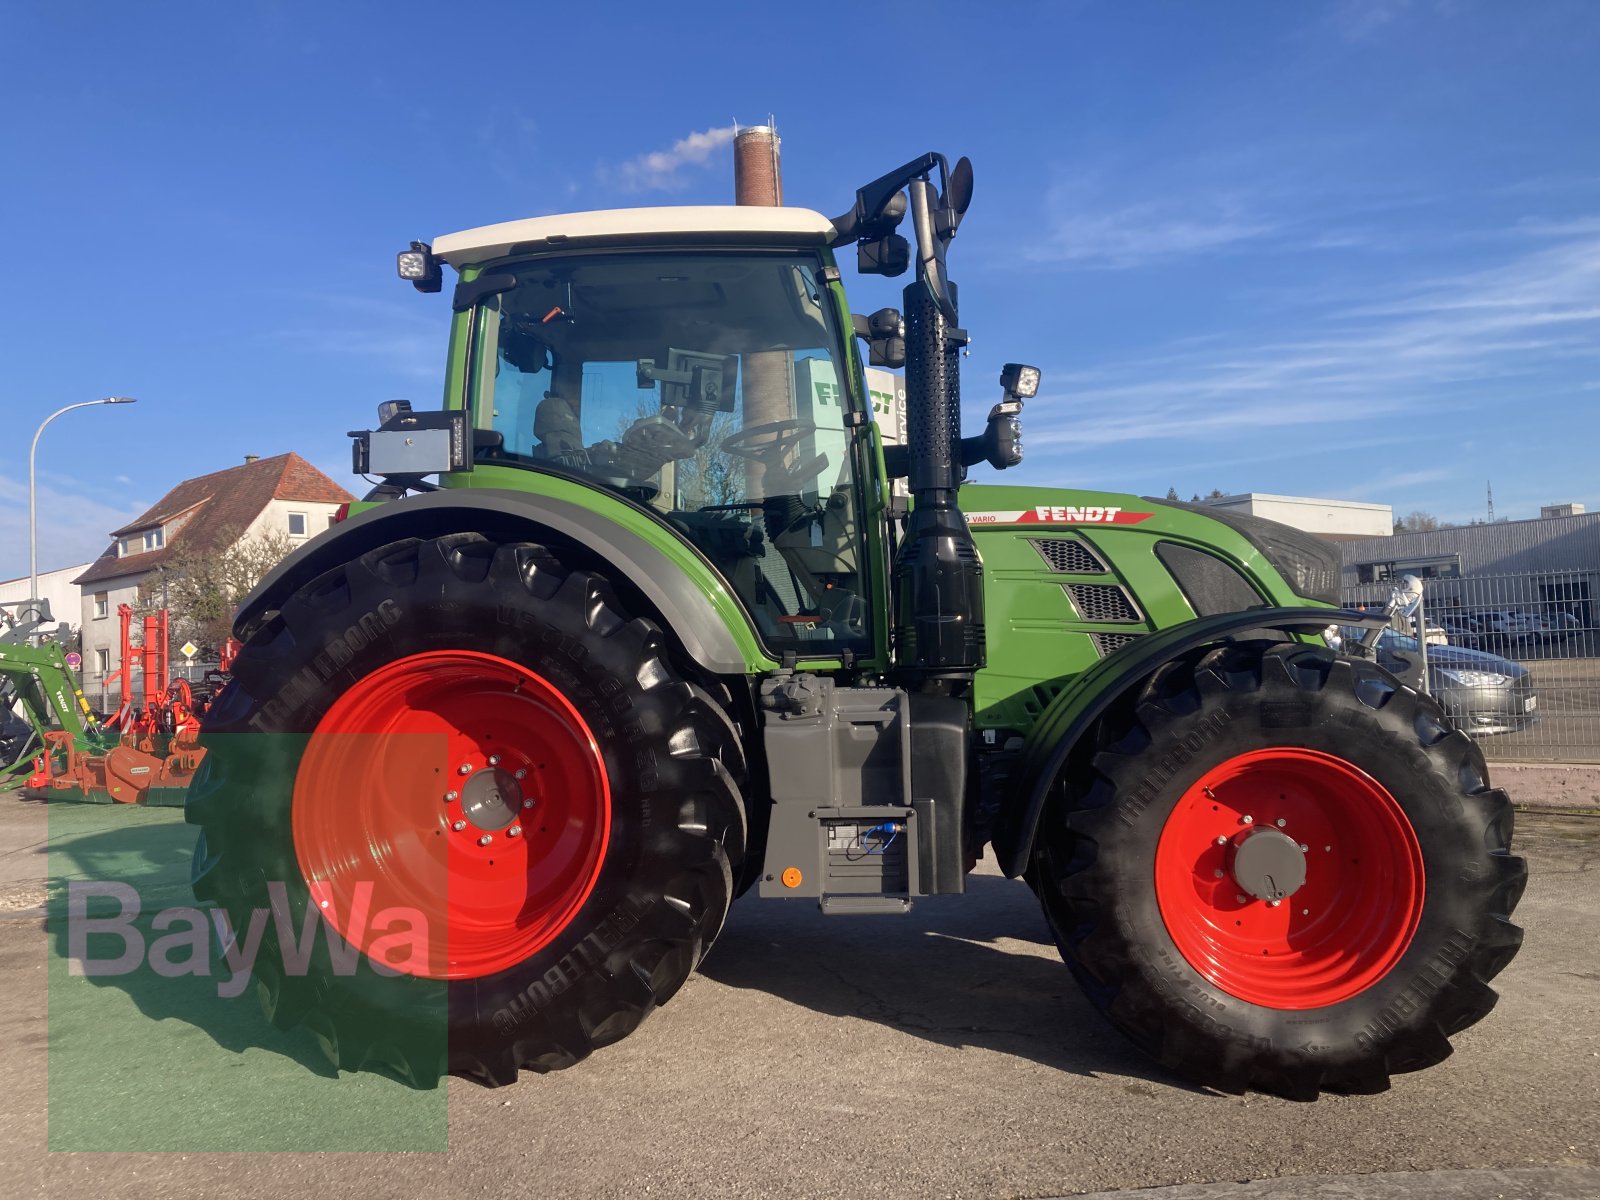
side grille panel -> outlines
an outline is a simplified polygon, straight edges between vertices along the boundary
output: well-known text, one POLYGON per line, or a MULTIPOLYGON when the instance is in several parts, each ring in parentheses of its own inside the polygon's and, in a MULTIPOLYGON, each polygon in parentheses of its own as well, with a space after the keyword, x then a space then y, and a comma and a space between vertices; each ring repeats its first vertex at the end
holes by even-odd
POLYGON ((1128 645, 1137 640, 1142 635, 1134 634, 1116 634, 1096 633, 1091 636, 1099 654, 1103 658, 1128 645))
POLYGON ((1138 623, 1141 618, 1138 609, 1121 586, 1107 584, 1063 584, 1082 621, 1098 623, 1138 623))
POLYGON ((1084 543, 1078 539, 1058 538, 1030 539, 1030 543, 1053 572, 1080 574, 1107 574, 1107 568, 1095 553, 1084 543))

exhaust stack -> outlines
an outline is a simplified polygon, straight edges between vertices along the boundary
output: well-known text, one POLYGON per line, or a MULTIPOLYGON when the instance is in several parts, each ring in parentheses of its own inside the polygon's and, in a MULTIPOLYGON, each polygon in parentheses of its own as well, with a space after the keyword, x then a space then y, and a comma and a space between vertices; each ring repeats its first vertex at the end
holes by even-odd
POLYGON ((766 125, 737 129, 734 141, 735 202, 739 205, 781 206, 783 202, 781 173, 780 140, 772 123, 766 125))
MULTIPOLYGON (((894 637, 899 663, 929 680, 965 678, 985 664, 984 615, 981 562, 956 496, 964 473, 959 456, 960 428, 959 344, 945 312, 921 280, 905 288, 908 478, 913 505, 894 565, 895 622, 894 637)), ((948 299, 953 309, 956 299, 953 286, 948 299)))
MULTIPOLYGON (((780 140, 769 116, 769 124, 736 130, 734 141, 734 179, 735 203, 742 206, 782 206, 780 140)), ((784 351, 768 351, 745 355, 741 422, 745 428, 786 419, 795 413, 791 355, 784 351)), ((745 466, 748 495, 762 495, 765 466, 750 460, 745 466)))
POLYGON ((944 156, 929 152, 858 189, 854 207, 834 220, 833 247, 857 243, 859 269, 864 273, 898 276, 911 264, 912 246, 895 230, 909 212, 915 239, 915 281, 903 291, 907 390, 907 470, 913 505, 893 564, 894 624, 892 635, 898 671, 923 690, 949 693, 986 665, 982 565, 957 497, 967 461, 960 435, 959 351, 968 339, 958 325, 956 290, 946 270, 946 251, 971 201, 973 182, 971 163, 962 157, 952 170, 944 156))

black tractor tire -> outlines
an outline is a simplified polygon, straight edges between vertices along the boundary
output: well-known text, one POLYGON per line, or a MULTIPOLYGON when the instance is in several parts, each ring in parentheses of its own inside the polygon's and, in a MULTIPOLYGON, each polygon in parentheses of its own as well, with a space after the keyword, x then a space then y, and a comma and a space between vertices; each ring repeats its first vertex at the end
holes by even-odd
MULTIPOLYGON (((1451 1053, 1449 1037, 1487 1015, 1497 998, 1487 984, 1515 955, 1523 936, 1509 919, 1526 883, 1525 862, 1509 853, 1514 812, 1504 791, 1490 787, 1481 751, 1431 701, 1372 664, 1306 644, 1228 644, 1165 665, 1109 711, 1048 807, 1031 867, 1058 948, 1094 1005, 1142 1050, 1188 1080, 1234 1095, 1250 1088, 1304 1101, 1326 1092, 1373 1093, 1388 1089, 1391 1075, 1433 1065, 1451 1053), (1383 930, 1385 886, 1378 864, 1415 863, 1410 940, 1396 936, 1368 982, 1288 994, 1297 954, 1326 953, 1329 965, 1358 949, 1337 903, 1320 926, 1291 896, 1270 906, 1224 874, 1237 839, 1223 847, 1227 830, 1192 850, 1162 837, 1208 819, 1248 821, 1201 784, 1223 778, 1245 756, 1298 761, 1343 780, 1351 767, 1385 790, 1415 838, 1367 839, 1368 867, 1353 865, 1361 845, 1299 845, 1308 874, 1302 896, 1329 872, 1347 871, 1343 898, 1383 930), (1237 963, 1233 930, 1253 907, 1250 921, 1283 920, 1296 941, 1262 942, 1265 967, 1250 942, 1237 963), (1158 875, 1158 855, 1170 843, 1193 877, 1158 875), (1185 953, 1179 939, 1198 927, 1221 956, 1185 953), (1188 898, 1215 895, 1211 910, 1188 898), (1226 891, 1205 892, 1214 874, 1226 891), (1224 978, 1217 962, 1243 974, 1224 978)), ((1237 834, 1277 841, 1285 878, 1292 874, 1294 828, 1273 832, 1288 797, 1277 788, 1230 793, 1259 800, 1262 828, 1237 834)), ((1336 787, 1326 792, 1328 820, 1345 822, 1358 805, 1336 787)), ((1302 828, 1321 822, 1314 806, 1303 809, 1302 828)))
MULTIPOLYGON (((373 674, 428 654, 491 656, 538 675, 580 716, 608 785, 609 832, 594 844, 591 885, 550 939, 519 960, 461 977, 445 971, 396 973, 360 954, 354 971, 339 969, 320 930, 308 967, 287 968, 275 920, 266 921, 254 967, 256 989, 269 1019, 280 1028, 307 1026, 339 1069, 381 1069, 420 1087, 435 1086, 443 1073, 464 1074, 491 1086, 512 1083, 522 1068, 540 1072, 567 1067, 627 1035, 682 986, 720 931, 745 849, 744 760, 737 731, 709 690, 687 680, 659 627, 627 611, 601 574, 568 566, 557 549, 465 534, 392 543, 325 573, 250 624, 233 675, 202 724, 204 759, 188 795, 186 818, 201 827, 192 870, 195 895, 226 910, 235 932, 272 905, 271 880, 288 899, 290 936, 315 909, 294 838, 295 779, 331 706, 373 674)), ((448 818, 414 836, 453 836, 448 818)))

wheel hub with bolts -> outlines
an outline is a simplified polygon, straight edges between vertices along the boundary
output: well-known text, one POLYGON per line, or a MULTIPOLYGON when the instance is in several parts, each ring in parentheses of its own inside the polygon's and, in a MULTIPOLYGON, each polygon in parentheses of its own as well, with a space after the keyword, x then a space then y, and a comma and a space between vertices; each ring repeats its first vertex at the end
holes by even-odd
MULTIPOLYGON (((461 802, 462 811, 467 820, 479 829, 492 832, 507 828, 520 814, 524 800, 521 784, 512 772, 498 766, 492 766, 472 774, 466 781, 461 802)), ((491 756, 490 762, 498 762, 498 756, 491 756)))
POLYGON ((1305 884, 1307 869, 1306 856, 1296 841, 1279 830, 1257 828, 1233 845, 1231 872, 1235 881, 1242 890, 1257 899, 1275 905, 1296 893, 1305 884))

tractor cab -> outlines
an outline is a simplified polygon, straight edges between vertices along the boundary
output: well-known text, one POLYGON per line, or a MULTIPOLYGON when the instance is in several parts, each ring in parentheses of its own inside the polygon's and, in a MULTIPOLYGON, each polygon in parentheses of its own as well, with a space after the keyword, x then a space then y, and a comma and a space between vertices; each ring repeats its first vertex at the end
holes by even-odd
POLYGON ((736 592, 768 647, 812 656, 871 652, 872 637, 866 581, 861 457, 869 447, 859 365, 845 332, 848 318, 829 285, 838 276, 824 250, 831 223, 805 210, 702 208, 592 214, 592 234, 574 248, 570 220, 550 239, 540 219, 440 238, 433 252, 463 270, 456 303, 468 360, 448 402, 470 414, 475 467, 504 467, 575 477, 650 510, 701 551, 736 592))

